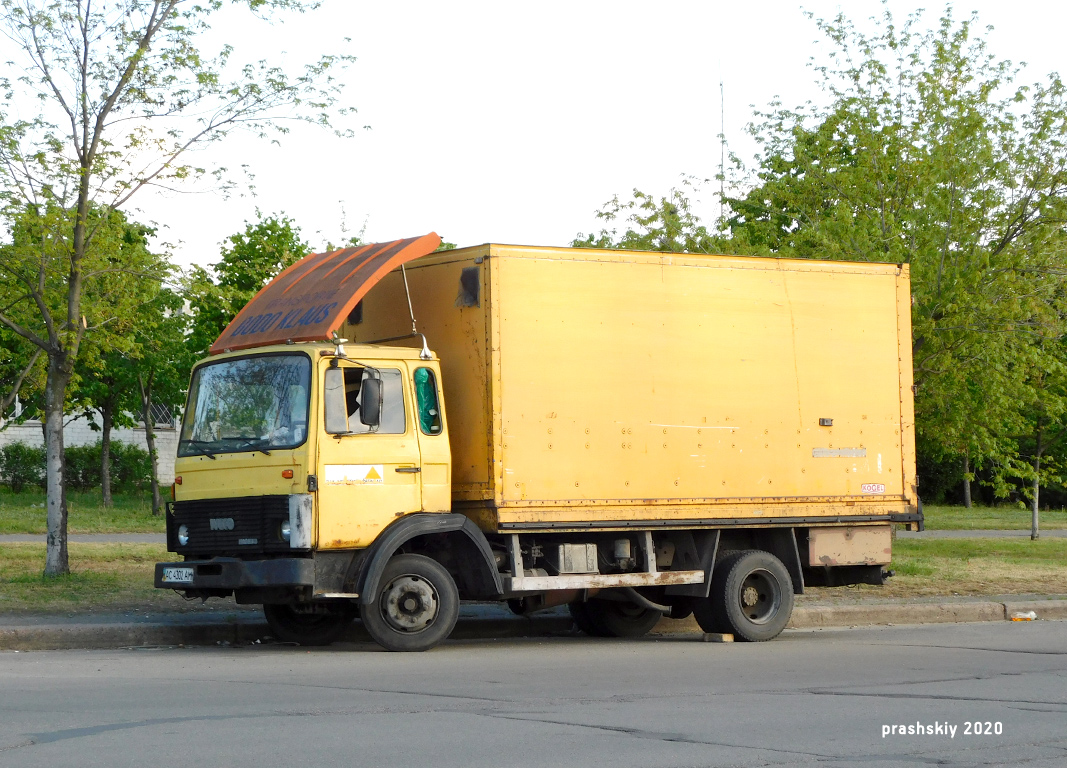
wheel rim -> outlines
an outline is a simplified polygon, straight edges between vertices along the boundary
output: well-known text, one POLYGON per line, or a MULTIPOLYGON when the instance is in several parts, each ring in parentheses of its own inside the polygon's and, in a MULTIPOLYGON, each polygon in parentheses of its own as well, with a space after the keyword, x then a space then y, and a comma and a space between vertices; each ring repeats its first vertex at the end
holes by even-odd
POLYGON ((781 588, 779 582, 769 571, 762 569, 751 571, 743 580, 737 595, 739 607, 744 616, 754 624, 762 624, 766 623, 776 616, 781 606, 781 588))
POLYGON ((380 600, 381 615, 393 629, 407 633, 420 632, 432 624, 438 615, 440 604, 437 592, 431 583, 413 573, 396 577, 383 589, 380 600))

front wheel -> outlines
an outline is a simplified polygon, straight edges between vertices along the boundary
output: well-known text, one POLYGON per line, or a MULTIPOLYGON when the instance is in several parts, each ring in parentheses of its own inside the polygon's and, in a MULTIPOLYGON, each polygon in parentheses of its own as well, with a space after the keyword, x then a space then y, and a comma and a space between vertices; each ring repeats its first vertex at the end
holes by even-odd
POLYGON ((694 604, 694 612, 698 623, 705 632, 731 632, 739 638, 748 641, 766 641, 777 637, 788 623, 794 604, 793 585, 787 570, 776 556, 761 550, 748 550, 733 554, 716 566, 713 574, 710 596, 694 604))
POLYGON ((276 639, 305 646, 319 646, 328 645, 342 638, 346 629, 354 618, 354 610, 349 603, 293 603, 291 604, 265 604, 263 608, 266 620, 276 639))
POLYGON ((390 651, 423 651, 433 648, 450 635, 458 619, 459 597, 455 583, 448 571, 433 559, 422 555, 405 554, 393 557, 386 565, 383 571, 378 592, 371 603, 360 605, 361 616, 365 629, 378 644, 390 651))

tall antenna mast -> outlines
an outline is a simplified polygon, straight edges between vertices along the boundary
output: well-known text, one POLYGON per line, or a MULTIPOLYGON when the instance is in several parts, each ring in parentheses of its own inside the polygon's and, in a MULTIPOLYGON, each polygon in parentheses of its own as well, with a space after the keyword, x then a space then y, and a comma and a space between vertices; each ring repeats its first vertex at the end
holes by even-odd
POLYGON ((720 104, 721 116, 720 139, 720 149, 721 153, 720 160, 720 214, 719 221, 721 226, 723 221, 724 213, 724 194, 725 166, 725 117, 724 94, 724 85, 722 77, 720 75, 720 104))

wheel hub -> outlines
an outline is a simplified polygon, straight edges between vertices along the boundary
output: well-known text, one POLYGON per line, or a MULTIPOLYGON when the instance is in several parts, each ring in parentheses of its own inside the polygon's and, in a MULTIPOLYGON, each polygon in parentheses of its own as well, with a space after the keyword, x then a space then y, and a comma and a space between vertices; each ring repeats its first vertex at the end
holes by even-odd
POLYGON ((764 569, 756 569, 749 573, 744 579, 737 594, 737 599, 741 609, 749 620, 756 624, 762 624, 772 619, 777 613, 781 604, 781 587, 775 577, 768 571, 764 569))
POLYGON ((437 615, 439 608, 438 595, 430 583, 415 575, 403 575, 395 578, 383 589, 380 602, 382 615, 393 628, 406 632, 418 632, 432 624, 437 615))
POLYGON ((751 607, 757 604, 759 600, 759 594, 757 589, 752 586, 746 586, 742 594, 742 603, 747 607, 751 607))

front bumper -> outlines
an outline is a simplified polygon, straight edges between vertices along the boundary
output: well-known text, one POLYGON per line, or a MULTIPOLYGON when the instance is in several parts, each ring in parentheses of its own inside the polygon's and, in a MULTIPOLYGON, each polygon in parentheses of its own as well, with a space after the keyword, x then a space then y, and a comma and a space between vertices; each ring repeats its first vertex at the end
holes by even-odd
POLYGON ((312 587, 315 580, 315 561, 310 558, 280 558, 257 560, 242 560, 221 557, 208 560, 161 563, 155 565, 154 587, 165 589, 184 590, 219 590, 226 591, 250 588, 277 587, 312 587), (188 569, 189 580, 176 581, 172 580, 164 581, 165 569, 188 569))

